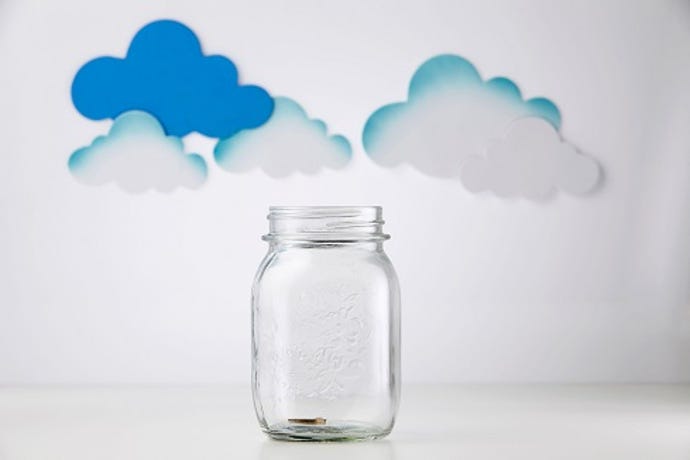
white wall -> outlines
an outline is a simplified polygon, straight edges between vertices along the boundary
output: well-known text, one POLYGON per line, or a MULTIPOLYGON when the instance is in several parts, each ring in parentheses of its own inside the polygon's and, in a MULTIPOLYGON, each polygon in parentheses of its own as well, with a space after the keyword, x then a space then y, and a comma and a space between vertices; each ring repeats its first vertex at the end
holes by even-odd
POLYGON ((0 299, 0 383, 93 382, 196 382, 247 381, 249 376, 249 286, 265 247, 259 238, 268 225, 264 219, 269 204, 382 204, 392 240, 386 247, 401 277, 404 306, 403 368, 406 381, 678 381, 690 379, 690 35, 690 8, 684 1, 535 1, 239 2, 194 0, 95 2, 91 1, 5 0, 0 2, 0 299), (182 20, 198 33, 207 52, 229 55, 238 66, 242 80, 264 85, 272 94, 290 96, 353 142, 356 160, 347 171, 274 181, 261 173, 230 175, 212 165, 212 141, 195 135, 185 139, 187 150, 203 153, 212 167, 209 183, 199 191, 131 196, 112 186, 94 189, 76 183, 65 168, 69 153, 106 131, 110 123, 83 119, 70 104, 69 87, 75 71, 87 60, 102 54, 123 55, 134 32, 148 21, 166 17, 182 20), (486 77, 506 75, 518 82, 527 97, 547 96, 560 105, 564 136, 604 165, 605 186, 589 198, 561 196, 544 204, 471 195, 458 182, 432 179, 405 168, 393 171, 376 167, 363 153, 360 136, 364 121, 377 106, 403 98, 413 70, 427 58, 446 51, 468 57, 486 77))

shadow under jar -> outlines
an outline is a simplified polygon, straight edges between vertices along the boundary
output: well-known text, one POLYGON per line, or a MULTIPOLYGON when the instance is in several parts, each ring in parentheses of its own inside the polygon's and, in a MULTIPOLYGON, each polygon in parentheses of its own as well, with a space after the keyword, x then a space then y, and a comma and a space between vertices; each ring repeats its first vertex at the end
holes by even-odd
POLYGON ((383 249, 383 242, 390 237, 382 232, 382 211, 380 207, 270 207, 270 232, 263 237, 270 245, 268 253, 259 267, 252 290, 252 379, 255 410, 262 430, 274 439, 304 441, 338 441, 376 439, 387 435, 393 427, 400 395, 400 298, 398 280, 392 265, 383 249))

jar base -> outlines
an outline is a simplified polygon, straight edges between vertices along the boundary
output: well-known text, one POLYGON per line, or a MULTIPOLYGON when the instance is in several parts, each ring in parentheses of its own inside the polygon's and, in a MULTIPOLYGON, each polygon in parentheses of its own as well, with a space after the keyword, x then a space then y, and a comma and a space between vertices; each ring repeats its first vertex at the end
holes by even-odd
POLYGON ((385 429, 375 425, 360 422, 344 421, 329 421, 327 425, 287 424, 276 424, 264 429, 265 433, 274 440, 286 441, 317 442, 351 442, 373 440, 382 438, 390 434, 391 428, 385 429))

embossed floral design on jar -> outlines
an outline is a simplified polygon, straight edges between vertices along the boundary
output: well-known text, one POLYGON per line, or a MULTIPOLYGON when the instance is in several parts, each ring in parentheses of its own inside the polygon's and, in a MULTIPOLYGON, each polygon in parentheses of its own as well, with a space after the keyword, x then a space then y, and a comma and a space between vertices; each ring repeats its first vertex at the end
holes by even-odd
POLYGON ((262 429, 273 438, 292 440, 350 440, 379 438, 389 433, 393 426, 399 398, 400 374, 400 306, 398 281, 392 266, 382 247, 388 236, 382 233, 381 207, 272 207, 269 214, 270 232, 263 238, 270 243, 269 251, 258 269, 252 292, 252 311, 253 393, 256 411, 262 429))

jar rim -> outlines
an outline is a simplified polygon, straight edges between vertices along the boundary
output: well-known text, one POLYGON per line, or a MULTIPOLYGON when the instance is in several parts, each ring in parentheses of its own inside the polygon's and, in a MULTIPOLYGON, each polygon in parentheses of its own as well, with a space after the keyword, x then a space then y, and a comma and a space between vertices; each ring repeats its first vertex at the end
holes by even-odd
POLYGON ((304 215, 321 214, 332 216, 337 216, 341 214, 346 214, 368 212, 376 214, 378 218, 382 212, 382 207, 378 205, 309 205, 307 206, 269 206, 269 213, 268 218, 286 216, 293 217, 291 216, 300 217, 304 215))
POLYGON ((319 205, 317 206, 270 206, 268 216, 270 232, 262 238, 267 241, 282 240, 312 242, 345 242, 378 241, 387 240, 390 236, 382 232, 382 227, 385 222, 382 218, 382 207, 374 205, 361 206, 319 205))

